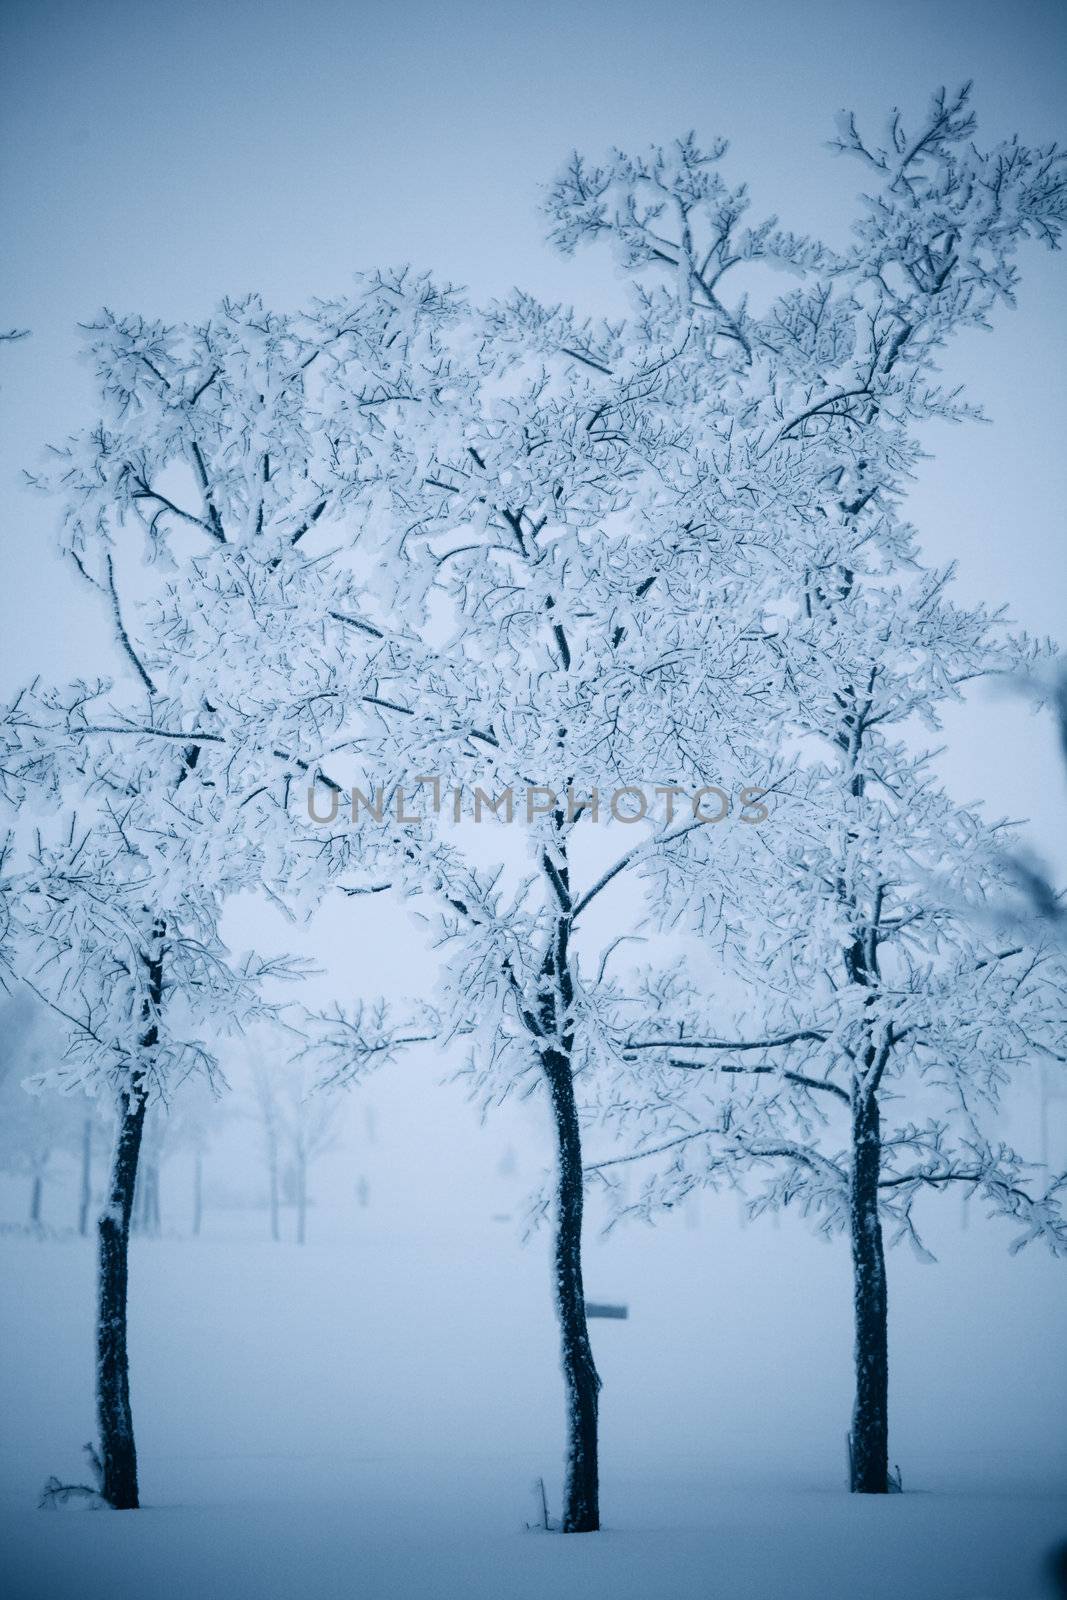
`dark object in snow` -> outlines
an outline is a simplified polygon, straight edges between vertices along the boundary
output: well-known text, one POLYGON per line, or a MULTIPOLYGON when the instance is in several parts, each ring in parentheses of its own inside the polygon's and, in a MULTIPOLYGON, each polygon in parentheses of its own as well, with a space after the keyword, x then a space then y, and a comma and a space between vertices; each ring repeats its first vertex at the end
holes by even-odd
POLYGON ((524 1524, 529 1532, 536 1528, 547 1532, 556 1531, 557 1526, 550 1516, 547 1504, 547 1499, 543 1477, 539 1477, 534 1486, 539 1498, 540 1516, 540 1521, 532 1524, 528 1522, 524 1524))
POLYGON ((1055 1595, 1067 1598, 1067 1541, 1056 1547, 1050 1554, 1048 1566, 1049 1573, 1055 1586, 1055 1595))
POLYGON ((45 1484, 38 1502, 38 1509, 55 1509, 73 1502, 96 1509, 109 1504, 102 1493, 103 1479, 103 1467, 93 1442, 89 1442, 83 1447, 95 1482, 95 1487, 85 1484, 66 1484, 53 1475, 49 1477, 45 1484))
POLYGON ((624 1320, 628 1319, 628 1305, 587 1302, 585 1308, 587 1318, 596 1318, 624 1320))

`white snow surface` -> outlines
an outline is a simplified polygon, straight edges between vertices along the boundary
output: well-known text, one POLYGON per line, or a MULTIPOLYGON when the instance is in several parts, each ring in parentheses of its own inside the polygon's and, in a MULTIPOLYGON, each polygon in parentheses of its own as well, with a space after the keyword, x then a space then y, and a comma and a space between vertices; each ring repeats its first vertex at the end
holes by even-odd
POLYGON ((961 1231, 959 1207, 940 1208, 935 1267, 891 1253, 892 1459, 901 1465, 906 1493, 879 1500, 847 1496, 843 1479, 850 1373, 848 1260, 842 1243, 819 1244, 792 1218, 740 1228, 732 1201, 709 1198, 676 1225, 622 1232, 588 1246, 587 1295, 629 1303, 629 1320, 592 1323, 602 1393, 602 1534, 564 1537, 538 1530, 537 1478, 544 1477, 550 1513, 558 1513, 561 1493, 562 1401, 544 1236, 523 1248, 514 1225, 466 1216, 458 1228, 447 1198, 421 1223, 368 1210, 344 1218, 315 1214, 308 1246, 262 1241, 263 1215, 210 1214, 205 1238, 133 1241, 131 1257, 131 1354, 143 1511, 37 1511, 34 1500, 47 1475, 83 1480, 80 1444, 92 1436, 92 1246, 77 1239, 0 1236, 4 1296, 0 1497, 4 1591, 11 1600, 143 1600, 184 1595, 223 1600, 579 1600, 1029 1600, 1048 1595, 1047 1552, 1067 1535, 1063 1267, 1032 1250, 1011 1260, 980 1217, 961 1231))

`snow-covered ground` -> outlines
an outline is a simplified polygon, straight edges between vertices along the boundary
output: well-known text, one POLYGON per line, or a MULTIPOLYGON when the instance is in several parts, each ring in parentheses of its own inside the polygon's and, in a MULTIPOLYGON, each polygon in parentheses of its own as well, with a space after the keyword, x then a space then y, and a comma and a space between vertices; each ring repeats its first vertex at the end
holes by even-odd
POLYGON ((1054 1593, 1045 1574, 1048 1551, 1067 1535, 1063 1268, 1032 1251, 1009 1260, 1005 1234, 947 1204, 938 1220, 942 1261, 925 1267, 901 1251, 891 1255, 893 1450, 907 1492, 879 1502, 848 1497, 843 1488, 849 1385, 848 1269, 843 1247, 813 1242, 793 1219, 740 1228, 733 1202, 716 1198, 670 1227, 622 1232, 589 1245, 589 1298, 627 1300, 630 1320, 592 1324, 603 1390, 602 1535, 564 1538, 538 1531, 540 1476, 553 1514, 560 1507, 561 1397, 543 1237, 522 1248, 514 1224, 452 1214, 444 1191, 439 1209, 418 1222, 369 1210, 315 1216, 307 1247, 261 1241, 263 1213, 211 1214, 205 1238, 136 1240, 132 1249, 131 1342, 144 1509, 140 1514, 37 1512, 34 1498, 48 1474, 82 1479, 79 1445, 93 1434, 91 1383, 92 1250, 84 1240, 2 1236, 3 1434, 0 1488, 6 1593, 14 1600, 141 1600, 184 1595, 225 1600, 572 1600, 1024 1600, 1054 1593))

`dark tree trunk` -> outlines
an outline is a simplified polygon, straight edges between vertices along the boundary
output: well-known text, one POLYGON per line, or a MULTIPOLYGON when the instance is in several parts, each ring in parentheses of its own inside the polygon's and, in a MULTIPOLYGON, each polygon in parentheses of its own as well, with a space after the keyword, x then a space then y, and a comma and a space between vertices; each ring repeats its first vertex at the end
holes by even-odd
POLYGON ((852 1156, 850 1182, 850 1226, 853 1272, 855 1344, 855 1393, 850 1441, 851 1491, 857 1493, 882 1494, 888 1493, 888 1377, 887 1290, 878 1192, 881 1153, 879 1108, 875 1090, 856 1087, 852 1099, 852 1156))
POLYGON ((600 1387, 588 1332, 582 1268, 583 1180, 581 1136, 572 1072, 574 983, 569 960, 571 909, 569 869, 561 814, 555 813, 557 839, 554 853, 544 852, 542 864, 552 894, 562 906, 543 960, 537 1014, 526 1019, 537 1041, 552 1108, 556 1141, 557 1177, 554 1248, 554 1278, 567 1411, 567 1447, 562 1532, 595 1532, 600 1528, 598 1469, 598 1399, 600 1387))
MULTIPOLYGON (((130 1226, 147 1105, 143 1074, 135 1070, 129 1085, 118 1096, 118 1123, 105 1204, 98 1223, 99 1267, 97 1334, 97 1414, 100 1439, 101 1495, 114 1509, 136 1509, 139 1505, 136 1450, 129 1390, 127 1323, 128 1252, 130 1226)), ((159 1040, 158 1017, 163 995, 163 923, 157 922, 153 928, 153 949, 142 957, 148 973, 148 995, 144 1009, 146 1028, 139 1042, 143 1051, 153 1051, 159 1040)))
POLYGON ((81 1179, 78 1232, 83 1237, 88 1237, 92 1195, 92 1146, 93 1124, 92 1119, 87 1117, 83 1123, 82 1144, 81 1179))
POLYGON ((598 1453, 598 1397, 601 1382, 596 1370, 587 1325, 582 1267, 583 1176, 580 1131, 569 1055, 547 1048, 542 1057, 553 1109, 557 1147, 558 1177, 554 1248, 554 1274, 567 1405, 567 1463, 562 1531, 583 1532, 599 1530, 598 1453))
POLYGON ((99 1291, 97 1333, 97 1406, 103 1498, 115 1509, 131 1509, 139 1506, 136 1451, 130 1402, 127 1345, 128 1238, 145 1114, 145 1097, 136 1084, 119 1095, 119 1120, 105 1207, 99 1219, 99 1291))
POLYGON ((36 1171, 32 1178, 30 1213, 30 1223, 32 1227, 39 1228, 41 1223, 43 1192, 43 1179, 40 1173, 36 1171))

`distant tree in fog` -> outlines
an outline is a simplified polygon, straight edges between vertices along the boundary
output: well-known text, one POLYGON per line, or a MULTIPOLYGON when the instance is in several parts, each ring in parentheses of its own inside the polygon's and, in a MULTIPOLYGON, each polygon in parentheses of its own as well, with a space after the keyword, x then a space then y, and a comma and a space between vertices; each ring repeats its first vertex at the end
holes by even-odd
POLYGON ((280 1241, 280 1207, 284 1199, 294 1206, 296 1214, 296 1243, 305 1244, 309 1198, 309 1176, 318 1159, 336 1145, 341 1106, 337 1096, 322 1092, 315 1071, 306 1063, 258 1058, 252 1063, 252 1077, 268 1179, 268 1198, 271 1238, 280 1241))
POLYGON ((82 1128, 79 1104, 30 1093, 23 1083, 48 1065, 49 1050, 56 1048, 56 1030, 43 1023, 41 1011, 25 994, 15 993, 0 1007, 0 1034, 4 1040, 0 1069, 0 1170, 26 1177, 30 1191, 25 1219, 33 1229, 69 1222, 45 1211, 45 1189, 59 1162, 72 1153, 82 1128))

